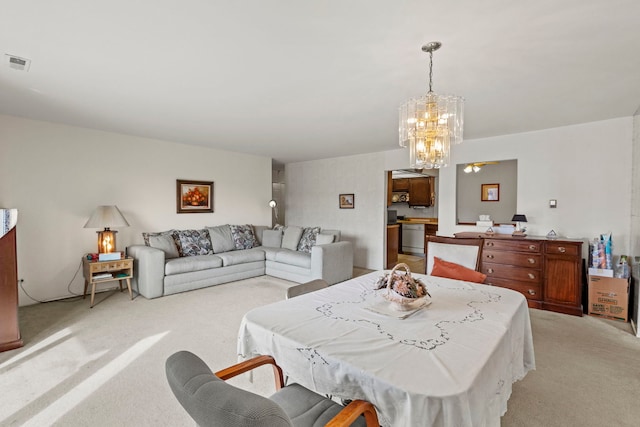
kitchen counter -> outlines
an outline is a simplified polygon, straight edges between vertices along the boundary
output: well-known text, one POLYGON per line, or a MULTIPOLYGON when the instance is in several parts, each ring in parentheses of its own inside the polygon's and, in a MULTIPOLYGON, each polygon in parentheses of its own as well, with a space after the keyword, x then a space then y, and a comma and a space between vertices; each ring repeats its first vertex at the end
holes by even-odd
POLYGON ((398 223, 417 224, 422 224, 437 225, 438 223, 438 218, 406 218, 404 219, 398 219, 397 221, 398 223))

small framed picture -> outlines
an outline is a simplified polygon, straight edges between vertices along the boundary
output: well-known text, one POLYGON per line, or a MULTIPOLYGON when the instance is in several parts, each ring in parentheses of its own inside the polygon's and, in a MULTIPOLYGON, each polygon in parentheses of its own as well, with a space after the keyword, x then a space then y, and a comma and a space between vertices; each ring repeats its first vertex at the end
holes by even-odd
POLYGON ((209 213, 213 212, 213 182, 205 181, 181 180, 177 180, 177 213, 209 213))
POLYGON ((481 201, 499 201, 499 191, 500 185, 496 183, 497 184, 481 184, 481 201))
POLYGON ((340 194, 339 197, 339 208, 342 209, 353 209, 354 207, 354 194, 340 194))

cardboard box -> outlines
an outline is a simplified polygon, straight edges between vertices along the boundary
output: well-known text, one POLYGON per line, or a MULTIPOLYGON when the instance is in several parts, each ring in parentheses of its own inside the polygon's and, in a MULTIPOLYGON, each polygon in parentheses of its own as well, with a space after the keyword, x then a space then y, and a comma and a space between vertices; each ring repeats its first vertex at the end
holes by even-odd
POLYGON ((588 281, 588 314, 626 322, 628 322, 630 281, 629 279, 613 278, 597 276, 589 276, 588 281))
POLYGON ((597 276, 608 277, 612 278, 614 275, 614 270, 612 269, 588 268, 588 275, 591 276, 597 276))

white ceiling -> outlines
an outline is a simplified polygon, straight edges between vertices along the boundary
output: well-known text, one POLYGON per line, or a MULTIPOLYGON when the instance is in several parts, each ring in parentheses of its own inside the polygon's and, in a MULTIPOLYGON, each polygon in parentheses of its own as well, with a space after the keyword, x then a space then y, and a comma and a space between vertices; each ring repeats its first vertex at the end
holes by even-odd
POLYGON ((434 54, 433 91, 465 96, 465 139, 474 139, 633 115, 640 105, 640 1, 636 0, 420 0, 93 0, 0 0, 0 113, 191 144, 196 144, 269 156, 282 163, 387 150, 397 148, 397 107, 409 98, 424 95, 428 81, 428 55, 420 51, 424 43, 438 39, 444 46, 434 54), (30 71, 20 72, 9 68, 4 53, 32 59, 30 71))

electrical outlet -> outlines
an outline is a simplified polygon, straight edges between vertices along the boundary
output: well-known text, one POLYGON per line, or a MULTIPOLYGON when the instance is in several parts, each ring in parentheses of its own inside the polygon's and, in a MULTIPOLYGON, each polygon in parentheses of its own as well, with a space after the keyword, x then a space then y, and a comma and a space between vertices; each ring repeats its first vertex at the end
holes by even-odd
POLYGON ((557 206, 557 201, 556 199, 553 199, 549 200, 549 207, 552 208, 556 208, 557 206))

